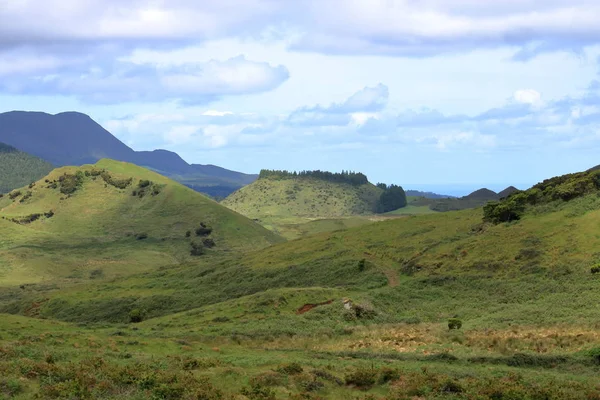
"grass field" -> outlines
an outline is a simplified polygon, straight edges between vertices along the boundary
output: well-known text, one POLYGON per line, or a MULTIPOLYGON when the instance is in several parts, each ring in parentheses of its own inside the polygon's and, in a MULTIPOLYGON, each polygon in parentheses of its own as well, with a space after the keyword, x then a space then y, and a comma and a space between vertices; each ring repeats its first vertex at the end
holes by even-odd
MULTIPOLYGON (((482 222, 482 209, 385 218, 375 222, 367 218, 288 220, 289 232, 296 228, 299 239, 285 242, 259 225, 171 182, 124 164, 104 164, 117 179, 133 177, 166 185, 158 196, 139 198, 89 179, 49 218, 22 225, 0 218, 0 260, 4 272, 0 279, 0 395, 9 398, 220 399, 528 399, 599 399, 600 346, 598 297, 600 277, 591 270, 600 260, 600 198, 595 192, 567 201, 554 201, 530 206, 517 222, 494 224, 482 222), (217 246, 201 257, 189 257, 189 238, 179 237, 186 224, 201 218, 210 222, 217 246), (119 234, 131 226, 117 219, 111 204, 100 210, 100 197, 104 203, 116 203, 131 216, 152 218, 153 223, 135 222, 150 233, 144 241, 119 234), (99 206, 94 225, 84 212, 99 206), (187 208, 174 200, 195 202, 187 208), (142 206, 138 201, 163 202, 142 206), (60 231, 71 226, 77 233, 60 231), (449 322, 462 326, 449 330, 449 322)), ((0 214, 6 217, 24 216, 22 210, 46 210, 58 194, 38 188, 26 202, 2 200, 0 214)))

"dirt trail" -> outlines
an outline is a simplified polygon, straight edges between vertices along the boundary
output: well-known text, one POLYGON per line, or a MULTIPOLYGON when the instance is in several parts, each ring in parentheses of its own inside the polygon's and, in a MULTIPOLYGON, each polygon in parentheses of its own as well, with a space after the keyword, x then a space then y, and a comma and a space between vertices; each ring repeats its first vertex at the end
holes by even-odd
POLYGON ((398 286, 399 282, 398 281, 398 276, 397 271, 396 271, 392 269, 387 269, 383 271, 386 276, 388 280, 388 284, 390 287, 394 287, 398 286))
POLYGON ((296 312, 296 314, 303 314, 319 306, 330 304, 334 301, 333 299, 321 303, 311 304, 306 304, 299 308, 296 312))

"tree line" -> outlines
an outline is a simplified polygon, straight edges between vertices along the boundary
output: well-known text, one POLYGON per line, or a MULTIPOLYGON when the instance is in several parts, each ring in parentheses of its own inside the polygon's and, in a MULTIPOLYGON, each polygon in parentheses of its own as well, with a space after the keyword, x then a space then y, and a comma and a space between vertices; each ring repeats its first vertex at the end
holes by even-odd
POLYGON ((368 182, 367 176, 361 173, 350 171, 343 171, 340 173, 334 173, 320 170, 292 172, 285 170, 270 170, 264 169, 260 171, 259 179, 269 178, 274 179, 305 178, 311 178, 338 183, 346 183, 357 186, 369 183, 368 182))

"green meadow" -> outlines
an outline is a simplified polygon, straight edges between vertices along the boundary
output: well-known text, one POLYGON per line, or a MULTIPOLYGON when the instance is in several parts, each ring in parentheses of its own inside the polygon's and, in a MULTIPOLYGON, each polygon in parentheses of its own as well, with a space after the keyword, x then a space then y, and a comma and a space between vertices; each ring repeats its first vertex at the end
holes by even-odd
POLYGON ((0 397, 23 399, 426 399, 599 399, 600 343, 598 303, 600 288, 600 201, 596 172, 565 177, 482 208, 445 212, 412 211, 399 216, 339 215, 304 216, 279 214, 272 222, 264 216, 255 221, 153 172, 129 164, 103 160, 95 165, 58 169, 29 186, 0 197, 0 397), (257 222, 278 225, 268 230, 257 222))

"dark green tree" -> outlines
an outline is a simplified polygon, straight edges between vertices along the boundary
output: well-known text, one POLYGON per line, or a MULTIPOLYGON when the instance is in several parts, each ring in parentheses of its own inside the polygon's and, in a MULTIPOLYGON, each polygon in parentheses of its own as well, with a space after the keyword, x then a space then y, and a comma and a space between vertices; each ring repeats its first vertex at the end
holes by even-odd
POLYGON ((393 185, 388 186, 384 192, 380 196, 377 207, 377 212, 382 213, 393 211, 406 206, 407 202, 406 195, 404 190, 401 186, 393 185))

